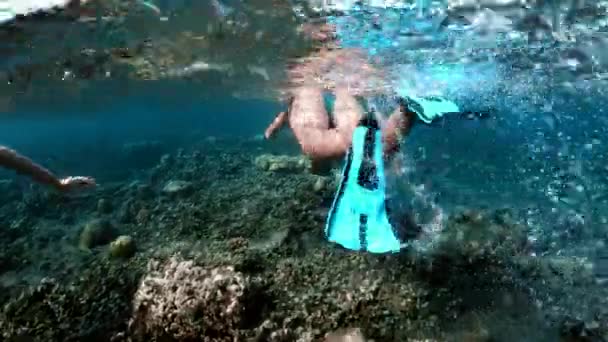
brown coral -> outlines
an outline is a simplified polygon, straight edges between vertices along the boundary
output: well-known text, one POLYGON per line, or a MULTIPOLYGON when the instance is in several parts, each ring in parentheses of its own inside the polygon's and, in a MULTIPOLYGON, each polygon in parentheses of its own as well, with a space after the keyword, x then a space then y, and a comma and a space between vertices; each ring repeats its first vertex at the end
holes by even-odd
POLYGON ((231 341, 238 336, 238 327, 241 322, 244 306, 242 300, 249 280, 231 267, 206 268, 196 265, 192 260, 181 260, 175 256, 164 263, 154 260, 148 264, 148 273, 141 282, 133 302, 133 316, 130 325, 135 337, 147 341, 160 339, 197 340, 231 341))

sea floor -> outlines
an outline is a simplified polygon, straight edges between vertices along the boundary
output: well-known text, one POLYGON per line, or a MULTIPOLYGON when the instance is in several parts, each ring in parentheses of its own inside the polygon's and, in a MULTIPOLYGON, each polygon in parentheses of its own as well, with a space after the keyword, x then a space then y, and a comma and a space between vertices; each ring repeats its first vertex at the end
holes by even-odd
MULTIPOLYGON (((262 142, 208 139, 187 149, 161 156, 157 164, 124 181, 102 182, 96 191, 66 198, 35 186, 25 190, 12 180, 0 181, 3 197, 0 206, 0 331, 4 341, 345 341, 348 334, 375 341, 608 341, 608 288, 596 282, 591 261, 570 252, 549 237, 543 254, 529 237, 540 229, 530 227, 529 205, 509 205, 504 200, 467 202, 467 195, 451 206, 449 190, 471 188, 445 172, 433 180, 447 189, 430 186, 428 178, 396 166, 391 171, 392 196, 400 201, 397 222, 407 230, 421 225, 428 243, 393 255, 372 255, 342 250, 323 239, 324 218, 336 187, 336 177, 311 175, 301 157, 269 153, 262 142), (427 208, 443 208, 443 216, 426 217, 417 212, 427 208), (440 225, 425 231, 431 223, 440 225)), ((420 166, 425 163, 413 154, 400 162, 420 166)), ((486 188, 486 198, 492 198, 490 189, 486 188)))

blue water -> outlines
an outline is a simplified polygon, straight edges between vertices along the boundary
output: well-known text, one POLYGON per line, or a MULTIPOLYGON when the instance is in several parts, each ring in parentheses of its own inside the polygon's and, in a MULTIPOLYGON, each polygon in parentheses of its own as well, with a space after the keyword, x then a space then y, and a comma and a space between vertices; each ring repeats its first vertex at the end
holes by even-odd
MULTIPOLYGON (((532 43, 520 29, 492 35, 493 23, 477 32, 461 22, 448 28, 434 13, 422 18, 417 10, 365 8, 332 18, 343 48, 361 48, 385 73, 391 90, 379 108, 389 113, 397 95, 442 95, 470 113, 484 113, 483 117, 449 114, 430 124, 417 121, 395 158, 385 164, 391 220, 413 238, 408 248, 397 254, 375 255, 341 249, 330 242, 321 233, 339 181, 340 160, 328 175, 312 175, 288 126, 270 141, 263 138, 264 129, 286 105, 276 99, 284 62, 295 56, 265 48, 255 55, 255 44, 279 44, 281 35, 291 31, 291 21, 272 19, 285 25, 284 32, 263 32, 215 45, 214 62, 234 63, 232 72, 218 71, 150 81, 128 79, 123 73, 112 80, 85 80, 78 89, 69 81, 34 79, 31 85, 17 82, 3 85, 3 111, 0 115, 0 146, 8 146, 61 177, 76 175, 96 177, 97 188, 65 195, 8 170, 0 170, 0 334, 6 341, 242 341, 343 341, 348 330, 358 328, 363 336, 376 341, 608 341, 607 262, 608 187, 605 68, 600 42, 572 28, 580 42, 544 40, 532 43), (573 50, 594 55, 582 70, 562 65, 573 50), (331 333, 343 339, 324 338, 331 333)), ((222 12, 200 20, 246 30, 252 8, 268 6, 234 1, 209 4, 222 12)), ((175 5, 175 13, 149 32, 155 39, 166 34, 172 44, 183 38, 177 25, 167 26, 182 15, 191 19, 209 9, 186 11, 191 1, 154 3, 164 15, 175 5)), ((150 12, 139 13, 126 20, 134 41, 147 34, 145 24, 159 21, 150 12)), ((15 71, 16 64, 45 60, 46 54, 10 57, 3 67, 3 77, 15 71)), ((207 57, 198 49, 171 66, 170 70, 184 70, 207 57)), ((74 40, 69 47, 92 47, 88 43, 74 40)), ((69 53, 55 46, 50 55, 69 53)), ((180 22, 185 30, 193 23, 180 22)))
MULTIPOLYGON (((273 119, 280 108, 279 104, 261 100, 237 100, 229 97, 195 100, 195 94, 179 93, 177 84, 173 87, 162 87, 160 97, 157 93, 146 95, 145 87, 140 95, 113 98, 105 105, 98 105, 95 94, 79 99, 80 103, 66 104, 47 110, 21 103, 12 113, 3 113, 7 117, 0 128, 1 144, 12 147, 35 160, 56 163, 58 173, 97 174, 103 170, 99 177, 106 177, 111 173, 118 172, 125 166, 107 157, 120 152, 124 145, 129 143, 151 141, 162 141, 164 153, 188 146, 207 137, 252 139, 263 132, 268 122, 273 119)), ((155 163, 161 157, 157 152, 155 163)))

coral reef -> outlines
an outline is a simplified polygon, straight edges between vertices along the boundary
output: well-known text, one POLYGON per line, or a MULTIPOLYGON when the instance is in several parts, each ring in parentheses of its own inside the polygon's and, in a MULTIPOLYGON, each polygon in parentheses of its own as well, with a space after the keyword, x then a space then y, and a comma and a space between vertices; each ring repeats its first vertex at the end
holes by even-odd
POLYGON ((365 339, 360 330, 361 329, 354 328, 352 329, 342 329, 338 331, 328 334, 325 339, 326 342, 365 342, 365 339))
POLYGON ((133 317, 129 324, 137 340, 143 341, 172 339, 177 340, 197 340, 232 341, 239 336, 238 328, 243 319, 246 291, 248 291, 249 279, 230 267, 205 268, 195 265, 192 260, 184 261, 174 257, 164 263, 154 260, 149 263, 148 272, 142 280, 134 298, 133 307, 133 317))
POLYGON ((102 186, 94 195, 65 200, 33 187, 0 205, 0 331, 5 341, 80 341, 88 339, 108 341, 336 341, 355 338, 380 341, 460 341, 464 340, 527 341, 557 341, 589 335, 600 341, 608 332, 607 290, 595 284, 588 261, 567 256, 534 256, 530 249, 525 226, 517 218, 517 213, 501 209, 463 209, 444 216, 441 229, 424 231, 435 234, 432 247, 423 251, 412 248, 395 255, 373 255, 344 251, 326 242, 321 234, 327 208, 333 196, 333 182, 300 169, 287 172, 269 172, 266 163, 261 169, 259 157, 256 146, 216 141, 193 146, 193 150, 166 155, 141 178, 102 186), (163 190, 175 179, 188 183, 188 196, 173 197, 163 190), (87 253, 80 250, 76 242, 83 233, 83 245, 92 247, 87 253), (113 222, 120 222, 120 235, 107 229, 113 222))
POLYGON ((471 262, 479 258, 491 258, 495 260, 507 260, 511 257, 521 255, 526 251, 527 241, 526 233, 521 225, 515 224, 508 210, 501 210, 493 212, 468 210, 458 213, 449 219, 438 240, 435 252, 443 257, 453 261, 457 260, 471 262))
POLYGON ((292 156, 278 155, 264 154, 259 156, 255 160, 255 165, 259 168, 264 171, 277 172, 283 172, 302 173, 310 169, 310 161, 300 156, 292 156))
POLYGON ((176 180, 172 180, 168 182, 167 183, 163 188, 163 192, 171 196, 182 195, 187 195, 193 190, 192 183, 187 181, 176 180))
POLYGON ((102 261, 95 261, 82 271, 79 279, 67 284, 51 278, 44 278, 36 285, 26 290, 6 303, 0 312, 0 335, 4 341, 81 341, 86 340, 109 341, 114 333, 124 328, 129 318, 130 304, 125 298, 131 298, 137 285, 137 280, 141 273, 135 264, 121 266, 116 264, 108 264, 102 261))

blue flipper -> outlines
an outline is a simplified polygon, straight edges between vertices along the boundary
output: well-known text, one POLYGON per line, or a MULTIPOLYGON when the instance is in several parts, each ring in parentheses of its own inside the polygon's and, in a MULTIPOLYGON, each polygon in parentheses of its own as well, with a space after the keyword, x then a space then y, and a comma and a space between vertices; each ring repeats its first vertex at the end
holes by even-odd
POLYGON ((411 96, 407 96, 405 99, 410 110, 416 113, 421 120, 428 124, 448 113, 459 113, 460 111, 459 107, 453 102, 442 97, 434 96, 419 97, 411 96))
POLYGON ((347 154, 340 184, 328 216, 325 231, 326 238, 348 249, 376 253, 396 252, 400 250, 401 242, 397 237, 392 226, 389 221, 385 204, 386 198, 385 192, 386 186, 384 173, 383 150, 381 132, 376 121, 371 119, 364 119, 354 131, 352 144, 347 154))

